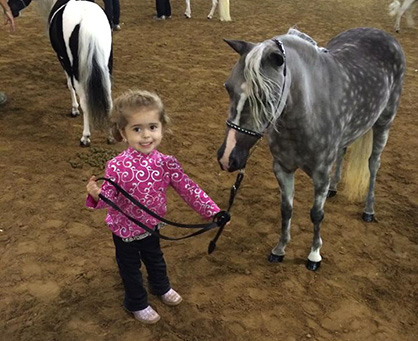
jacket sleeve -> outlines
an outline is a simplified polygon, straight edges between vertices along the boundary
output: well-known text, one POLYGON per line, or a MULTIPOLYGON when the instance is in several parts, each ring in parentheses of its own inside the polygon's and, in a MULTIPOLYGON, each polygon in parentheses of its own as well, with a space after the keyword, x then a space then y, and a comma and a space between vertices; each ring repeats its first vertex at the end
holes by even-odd
MULTIPOLYGON (((103 181, 101 188, 101 194, 107 198, 114 202, 118 199, 118 191, 113 185, 106 181, 103 181)), ((88 195, 86 199, 86 207, 96 209, 101 209, 110 207, 104 202, 100 198, 97 202, 92 196, 88 195)), ((118 183, 118 175, 115 170, 112 160, 109 160, 106 166, 104 177, 112 180, 118 183)))
POLYGON ((167 165, 170 176, 170 184, 181 197, 188 205, 205 219, 209 219, 221 210, 214 201, 192 180, 184 172, 179 162, 175 157, 171 156, 167 162, 167 165))

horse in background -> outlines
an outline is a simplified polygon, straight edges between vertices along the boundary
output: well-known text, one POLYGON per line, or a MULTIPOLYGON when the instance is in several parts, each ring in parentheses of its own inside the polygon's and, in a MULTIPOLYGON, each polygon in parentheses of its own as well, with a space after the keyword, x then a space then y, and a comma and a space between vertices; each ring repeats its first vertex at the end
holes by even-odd
MULTIPOLYGON (((47 24, 50 41, 65 72, 67 79, 67 85, 70 91, 72 103, 71 116, 80 116, 79 105, 77 100, 78 96, 83 114, 83 132, 80 141, 81 146, 89 146, 91 142, 90 124, 97 128, 104 128, 108 126, 108 116, 112 107, 111 88, 112 56, 112 32, 110 24, 104 11, 99 5, 89 1, 67 0, 38 0, 39 9, 47 24)), ((18 16, 21 10, 28 6, 32 0, 8 0, 14 16, 18 16)), ((108 142, 113 144, 114 138, 109 133, 108 142)))
POLYGON ((218 160, 222 169, 231 172, 244 169, 251 149, 262 136, 266 136, 273 159, 273 169, 281 190, 281 235, 277 245, 273 248, 269 257, 269 262, 281 262, 285 254, 285 249, 291 238, 290 229, 293 207, 295 170, 301 169, 313 180, 314 200, 310 215, 313 226, 313 238, 307 264, 309 270, 317 270, 322 260, 320 253, 322 242, 320 230, 324 215, 324 205, 327 198, 335 195, 341 175, 342 163, 347 147, 353 144, 353 149, 349 154, 355 166, 347 169, 354 185, 345 185, 345 191, 355 191, 362 196, 369 187, 362 219, 368 222, 374 221, 374 209, 376 176, 380 166, 381 154, 388 140, 389 130, 397 112, 405 73, 405 58, 400 44, 394 37, 383 31, 371 28, 355 28, 338 35, 321 49, 312 38, 293 28, 286 34, 258 43, 230 40, 226 41, 240 56, 225 84, 230 100, 225 140, 218 151, 218 160))
MULTIPOLYGON (((219 1, 219 13, 220 21, 231 21, 230 12, 230 7, 229 0, 211 0, 212 2, 212 6, 210 11, 207 17, 208 19, 212 19, 217 6, 219 1)), ((186 0, 186 9, 184 14, 187 19, 191 19, 191 7, 190 0, 186 0)))
POLYGON ((404 0, 401 7, 401 3, 397 0, 394 0, 389 6, 389 15, 392 16, 396 16, 395 23, 395 30, 398 34, 400 31, 400 23, 401 19, 404 14, 406 15, 407 23, 410 27, 414 26, 414 22, 412 12, 412 8, 413 6, 416 2, 416 0, 404 0))

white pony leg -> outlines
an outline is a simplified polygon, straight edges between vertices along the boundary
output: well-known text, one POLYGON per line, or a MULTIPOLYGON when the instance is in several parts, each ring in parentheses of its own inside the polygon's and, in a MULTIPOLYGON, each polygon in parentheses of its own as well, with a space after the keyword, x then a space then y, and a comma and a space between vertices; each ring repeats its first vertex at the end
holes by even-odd
POLYGON ((219 12, 220 20, 223 21, 231 21, 230 12, 230 5, 229 0, 219 0, 219 12))
MULTIPOLYGON (((79 91, 80 104, 83 111, 83 132, 82 136, 80 140, 80 145, 84 147, 90 146, 91 141, 90 139, 91 133, 90 131, 89 114, 88 110, 86 110, 87 107, 86 98, 83 91, 80 89, 82 91, 79 91)), ((76 87, 77 89, 77 84, 76 87)))
POLYGON ((186 18, 189 18, 187 19, 191 18, 191 11, 190 0, 185 0, 186 2, 186 9, 184 14, 186 18))
POLYGON ((79 108, 79 103, 78 105, 76 94, 74 89, 72 85, 70 77, 66 74, 67 80, 67 85, 70 91, 72 103, 71 116, 75 117, 80 115, 79 108))
POLYGON ((208 19, 212 19, 218 3, 218 0, 212 0, 212 7, 207 17, 208 19))

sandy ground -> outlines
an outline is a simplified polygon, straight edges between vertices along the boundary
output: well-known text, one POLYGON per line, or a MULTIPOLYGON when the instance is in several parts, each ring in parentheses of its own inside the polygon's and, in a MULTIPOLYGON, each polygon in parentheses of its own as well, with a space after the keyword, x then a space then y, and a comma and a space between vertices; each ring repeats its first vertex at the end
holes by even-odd
MULTIPOLYGON (((107 146, 104 133, 93 132, 91 149, 82 149, 77 145, 82 131, 82 119, 69 117, 71 102, 64 75, 45 34, 45 30, 33 3, 17 21, 18 32, 11 36, 5 28, 0 31, 0 89, 8 93, 9 101, 0 111, 0 177, 2 181, 0 232, 0 340, 270 340, 415 340, 417 335, 417 240, 418 200, 417 173, 418 157, 417 121, 418 65, 417 28, 404 28, 398 37, 404 48, 408 63, 402 102, 383 156, 376 192, 376 223, 366 224, 360 219, 364 203, 349 203, 342 192, 327 202, 323 231, 322 266, 317 273, 306 270, 304 263, 309 251, 312 229, 309 217, 312 195, 311 180, 301 172, 297 173, 292 239, 283 264, 269 264, 266 258, 278 239, 280 223, 278 186, 271 170, 271 158, 264 140, 248 162, 246 176, 232 212, 234 221, 226 228, 215 252, 209 256, 205 251, 213 234, 177 242, 162 242, 173 286, 183 295, 185 301, 176 308, 165 307, 155 296, 149 300, 163 318, 156 326, 141 325, 122 309, 123 288, 117 270, 110 233, 104 223, 105 211, 92 212, 84 207, 86 181, 93 173, 101 175, 105 159, 123 149, 123 145, 107 146)), ((193 19, 183 18, 184 1, 172 0, 173 19, 163 22, 153 22, 154 1, 121 0, 123 30, 114 34, 114 97, 131 87, 153 90, 160 94, 173 120, 173 134, 166 137, 160 151, 177 156, 187 172, 224 208, 236 175, 220 172, 215 154, 223 138, 228 99, 223 84, 238 56, 221 40, 225 38, 259 41, 284 33, 294 24, 323 45, 335 35, 349 28, 371 26, 393 32, 393 20, 387 14, 388 1, 378 0, 247 0, 231 1, 232 22, 208 21, 209 1, 197 0, 192 1, 193 19)), ((170 191, 169 219, 185 222, 200 222, 200 218, 170 191)), ((166 228, 166 234, 181 235, 181 231, 166 228)))

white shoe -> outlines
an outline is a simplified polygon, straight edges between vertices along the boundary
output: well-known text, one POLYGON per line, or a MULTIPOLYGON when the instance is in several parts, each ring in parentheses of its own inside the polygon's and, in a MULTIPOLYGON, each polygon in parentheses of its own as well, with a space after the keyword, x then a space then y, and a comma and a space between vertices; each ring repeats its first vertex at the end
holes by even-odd
POLYGON ((146 308, 138 311, 134 311, 132 312, 135 318, 141 322, 147 324, 153 324, 157 323, 160 319, 160 315, 150 306, 146 308))
POLYGON ((172 306, 176 306, 181 303, 183 299, 182 298, 175 290, 171 289, 167 292, 167 293, 161 296, 162 302, 167 305, 172 306))

